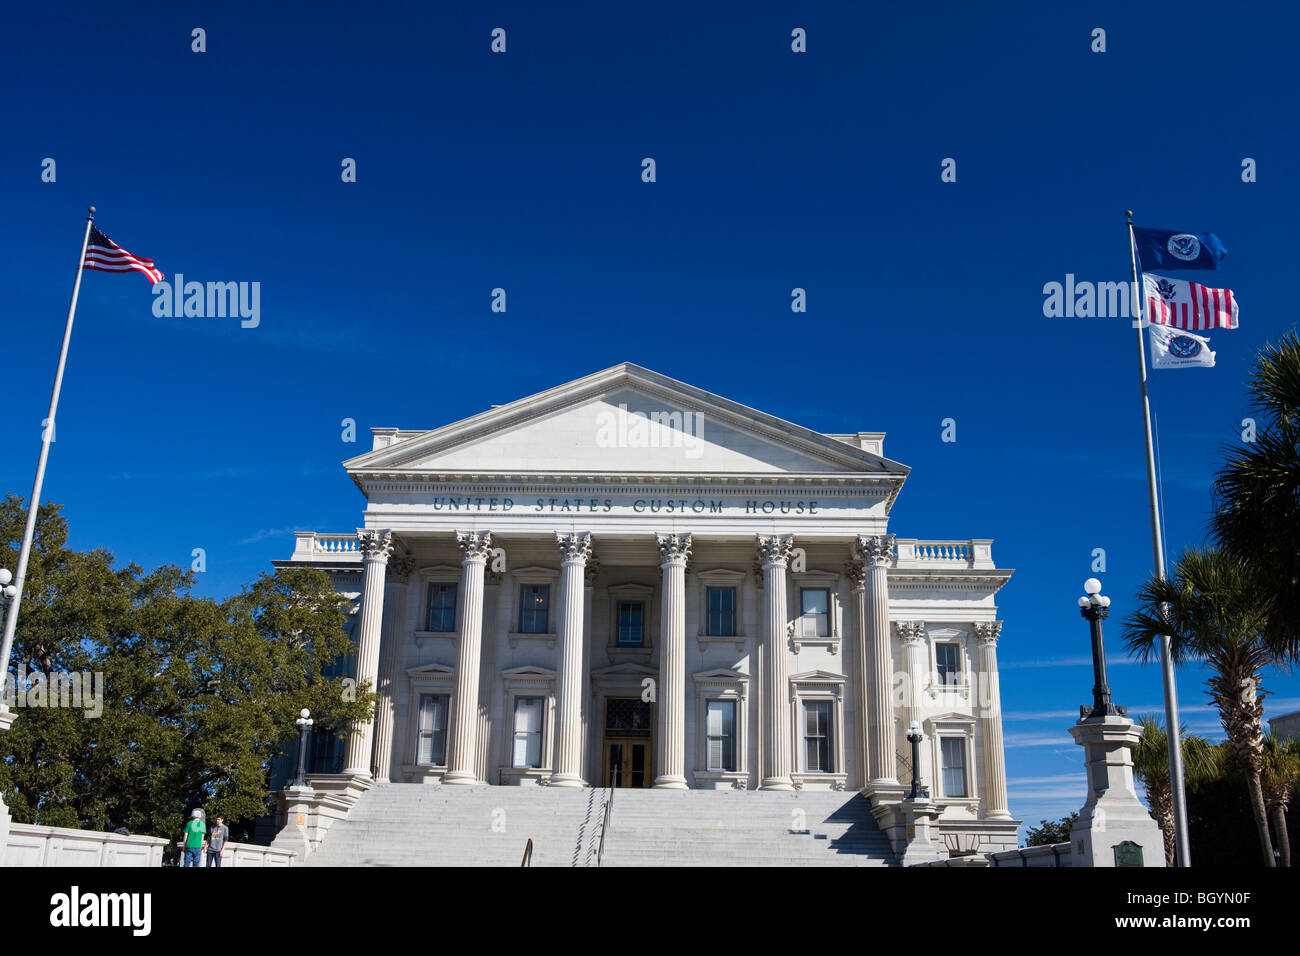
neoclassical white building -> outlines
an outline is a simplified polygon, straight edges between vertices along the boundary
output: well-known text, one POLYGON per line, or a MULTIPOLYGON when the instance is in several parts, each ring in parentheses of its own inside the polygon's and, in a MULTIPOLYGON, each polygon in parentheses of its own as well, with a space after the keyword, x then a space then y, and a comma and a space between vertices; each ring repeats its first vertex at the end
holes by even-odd
POLYGON ((375 720, 352 729, 339 769, 355 780, 515 786, 862 790, 880 808, 899 801, 911 779, 909 725, 923 729, 920 772, 940 811, 939 827, 973 847, 1015 846, 1015 824, 1007 805, 996 652, 1000 629, 994 597, 1013 572, 994 567, 989 539, 925 541, 894 537, 888 519, 910 469, 883 456, 883 432, 823 435, 637 366, 626 363, 434 430, 373 429, 373 450, 344 463, 366 500, 363 524, 355 533, 299 533, 292 557, 275 565, 322 567, 354 599, 355 676, 378 690, 375 720))

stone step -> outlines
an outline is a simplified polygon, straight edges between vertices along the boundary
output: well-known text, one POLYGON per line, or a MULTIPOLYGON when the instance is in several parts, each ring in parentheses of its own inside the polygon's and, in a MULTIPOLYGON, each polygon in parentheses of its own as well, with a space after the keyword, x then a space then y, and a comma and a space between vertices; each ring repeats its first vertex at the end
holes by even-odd
MULTIPOLYGON (((532 838, 534 866, 593 866, 610 790, 594 789, 380 784, 362 796, 346 820, 335 822, 307 865, 472 865, 519 866, 527 839, 532 838)), ((877 828, 866 801, 856 794, 829 792, 778 793, 730 790, 638 791, 615 790, 609 831, 605 838, 603 866, 800 866, 819 865, 896 866, 888 841, 877 828)))

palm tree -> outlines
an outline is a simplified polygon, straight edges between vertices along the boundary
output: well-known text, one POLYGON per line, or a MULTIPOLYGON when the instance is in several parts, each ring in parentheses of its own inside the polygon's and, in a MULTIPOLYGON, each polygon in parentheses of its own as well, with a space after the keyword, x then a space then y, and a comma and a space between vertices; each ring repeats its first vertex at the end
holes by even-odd
POLYGON ((1261 781, 1265 803, 1273 823, 1283 867, 1291 867, 1289 837, 1286 822, 1286 812, 1296 784, 1300 779, 1300 741, 1290 738, 1280 739, 1273 733, 1264 739, 1261 781))
MULTIPOLYGON (((1168 743, 1163 723, 1151 715, 1139 716, 1139 723, 1143 731, 1141 738, 1133 753, 1134 772, 1144 785, 1149 811, 1162 830, 1167 867, 1176 865, 1176 850, 1172 791, 1170 785, 1168 743)), ((1189 783, 1217 776, 1220 768, 1219 750, 1203 737, 1188 734, 1184 728, 1180 732, 1185 777, 1189 783)))
POLYGON ((1213 486, 1214 512, 1210 525, 1220 549, 1253 565, 1258 579, 1274 600, 1268 638, 1281 656, 1300 658, 1300 549, 1294 545, 1300 535, 1300 339, 1293 330, 1259 352, 1247 383, 1251 409, 1258 417, 1254 440, 1224 446, 1225 463, 1213 486))
POLYGON ((1184 553, 1168 578, 1150 577, 1139 590, 1138 607, 1124 622, 1124 638, 1130 654, 1145 662, 1158 658, 1161 635, 1169 635, 1174 664, 1198 660, 1211 669, 1206 689, 1218 712, 1234 755, 1245 775, 1265 866, 1275 866, 1261 784, 1263 744, 1262 669, 1274 660, 1273 650, 1265 636, 1271 603, 1256 585, 1253 570, 1246 562, 1218 551, 1193 549, 1184 553))

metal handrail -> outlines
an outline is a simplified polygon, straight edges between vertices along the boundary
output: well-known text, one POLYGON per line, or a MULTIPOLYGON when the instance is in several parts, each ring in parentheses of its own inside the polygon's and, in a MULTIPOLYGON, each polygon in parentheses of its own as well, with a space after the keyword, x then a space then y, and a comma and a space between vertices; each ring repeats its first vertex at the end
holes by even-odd
POLYGON ((621 771, 621 760, 611 767, 611 779, 607 781, 609 793, 605 806, 600 839, 597 852, 597 868, 601 867, 601 861, 603 853, 603 849, 611 815, 614 793, 617 788, 613 785, 621 771))
POLYGON ((533 852, 533 842, 530 837, 527 841, 523 857, 521 863, 521 868, 531 868, 531 859, 533 852))

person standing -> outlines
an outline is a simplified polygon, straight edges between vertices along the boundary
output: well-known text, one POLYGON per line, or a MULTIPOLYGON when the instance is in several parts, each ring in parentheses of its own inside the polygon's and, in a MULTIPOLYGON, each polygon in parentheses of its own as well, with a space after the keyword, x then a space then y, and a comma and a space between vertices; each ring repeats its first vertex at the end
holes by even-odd
POLYGON ((192 814, 184 829, 184 867, 199 867, 202 849, 205 841, 206 827, 202 819, 202 809, 194 809, 192 814))
POLYGON ((206 865, 220 868, 222 864, 222 855, 229 836, 228 827, 224 825, 223 817, 217 816, 214 824, 210 829, 208 833, 207 854, 206 865))

